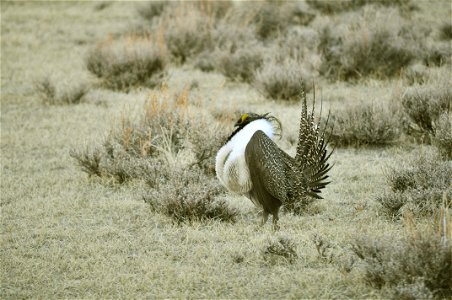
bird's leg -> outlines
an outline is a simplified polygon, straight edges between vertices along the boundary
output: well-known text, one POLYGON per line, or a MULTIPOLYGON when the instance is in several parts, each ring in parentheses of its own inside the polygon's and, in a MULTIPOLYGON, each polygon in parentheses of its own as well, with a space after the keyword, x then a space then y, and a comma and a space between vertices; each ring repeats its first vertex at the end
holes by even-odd
POLYGON ((279 227, 278 223, 277 225, 279 219, 278 215, 278 211, 276 211, 273 215, 272 224, 273 222, 273 229, 274 231, 278 231, 280 227, 279 227))
POLYGON ((264 223, 266 223, 268 219, 269 213, 264 210, 263 209, 262 216, 262 220, 260 225, 262 226, 266 224, 264 223))

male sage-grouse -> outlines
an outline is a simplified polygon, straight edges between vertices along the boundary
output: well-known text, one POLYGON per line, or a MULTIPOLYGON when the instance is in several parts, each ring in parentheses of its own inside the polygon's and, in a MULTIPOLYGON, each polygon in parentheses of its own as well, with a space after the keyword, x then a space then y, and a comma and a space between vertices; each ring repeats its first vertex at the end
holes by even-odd
POLYGON ((273 214, 273 229, 278 230, 278 212, 282 205, 291 205, 305 201, 306 197, 321 199, 320 192, 328 183, 326 174, 331 168, 327 162, 332 153, 327 154, 326 148, 328 141, 325 137, 325 130, 328 120, 321 131, 319 122, 314 121, 314 103, 311 113, 307 112, 306 95, 302 91, 302 108, 299 135, 295 158, 293 158, 278 147, 272 139, 280 134, 281 126, 279 120, 267 114, 244 113, 235 124, 236 128, 229 137, 226 143, 218 152, 216 158, 216 173, 219 180, 229 191, 246 196, 257 206, 263 209, 262 226, 266 223, 269 214, 273 214))

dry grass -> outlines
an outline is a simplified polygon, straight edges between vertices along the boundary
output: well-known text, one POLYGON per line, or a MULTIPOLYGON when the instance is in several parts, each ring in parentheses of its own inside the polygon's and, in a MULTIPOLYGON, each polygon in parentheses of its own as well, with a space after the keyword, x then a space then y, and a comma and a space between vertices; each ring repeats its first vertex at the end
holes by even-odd
MULTIPOLYGON (((1 159, 0 274, 0 298, 247 298, 251 299, 272 298, 386 298, 392 294, 366 283, 366 262, 339 264, 340 256, 354 240, 357 231, 377 240, 385 233, 397 237, 404 232, 403 223, 382 216, 375 198, 387 184, 383 169, 398 155, 408 155, 408 148, 418 148, 417 144, 404 144, 400 147, 337 149, 332 157, 331 184, 322 193, 325 199, 317 201, 316 213, 299 216, 288 213, 281 215, 281 232, 274 234, 270 226, 258 227, 259 215, 248 199, 217 190, 217 183, 204 153, 213 153, 223 134, 231 131, 238 111, 270 112, 282 120, 284 138, 276 141, 289 154, 295 150, 286 137, 298 132, 299 104, 264 100, 250 84, 239 82, 229 83, 220 72, 205 73, 191 69, 191 56, 182 68, 169 58, 161 71, 167 71, 168 99, 160 89, 152 90, 158 101, 151 101, 147 81, 132 83, 119 75, 113 81, 114 90, 108 89, 107 77, 93 78, 86 68, 86 54, 112 33, 115 38, 101 50, 114 56, 105 66, 106 71, 125 54, 144 53, 153 48, 144 33, 127 48, 127 39, 122 33, 145 21, 137 16, 137 3, 112 2, 108 5, 86 2, 76 4, 69 2, 1 2, 1 159), (90 90, 79 105, 44 105, 33 80, 52 73, 67 74, 67 78, 86 78, 90 90), (189 113, 188 126, 172 115, 178 113, 179 107, 189 113), (193 82, 198 82, 198 88, 185 95, 181 90, 193 82), (315 233, 325 241, 318 249, 311 239, 315 233), (219 215, 232 216, 235 222, 218 222, 219 215), (154 195, 154 208, 143 200, 144 195, 154 195), (165 213, 166 208, 184 218, 181 222, 165 213), (186 207, 179 204, 182 196, 191 201, 186 207), (171 164, 185 166, 180 174, 171 164), (77 160, 91 177, 80 171, 77 160), (137 46, 143 41, 145 51, 137 46), (187 128, 195 135, 186 134, 187 128)), ((401 85, 396 79, 330 83, 321 78, 318 83, 322 88, 324 111, 330 108, 332 112, 370 96, 381 101, 391 100, 392 89, 401 85)), ((435 29, 448 20, 448 1, 419 2, 420 10, 413 12, 414 21, 435 29)), ((199 11, 220 23, 232 8, 210 8, 209 2, 201 2, 199 11)), ((424 258, 416 249, 437 250, 434 261, 439 261, 441 251, 433 241, 421 247, 401 246, 420 260, 424 258)), ((267 43, 272 50, 280 46, 277 31, 258 43, 254 24, 251 28, 252 44, 267 43)), ((304 63, 316 55, 316 34, 312 34, 313 45, 306 46, 312 56, 300 55, 290 56, 304 63)), ((440 295, 436 286, 430 285, 430 270, 418 287, 440 295)), ((432 221, 419 216, 419 232, 428 234, 424 227, 432 221)), ((139 69, 132 59, 126 63, 126 72, 133 73, 139 69)), ((433 68, 428 64, 428 84, 440 80, 432 75, 433 68)), ((411 288, 413 283, 404 281, 387 287, 411 288)), ((305 27, 302 34, 308 38, 316 27, 305 27)), ((157 27, 164 12, 150 22, 157 27)), ((228 38, 222 42, 242 46, 239 38, 233 43, 228 38)), ((52 80, 57 94, 63 86, 52 80)))

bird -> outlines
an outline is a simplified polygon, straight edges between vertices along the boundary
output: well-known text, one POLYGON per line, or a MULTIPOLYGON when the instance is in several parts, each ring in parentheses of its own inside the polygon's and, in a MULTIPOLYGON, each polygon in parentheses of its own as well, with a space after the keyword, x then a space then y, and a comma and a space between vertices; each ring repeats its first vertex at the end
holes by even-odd
POLYGON ((312 110, 308 112, 306 94, 301 92, 302 105, 298 141, 294 158, 277 146, 274 139, 282 134, 281 122, 271 114, 243 113, 234 125, 235 129, 227 139, 223 146, 219 149, 215 158, 215 169, 218 180, 229 191, 233 193, 246 196, 258 207, 262 209, 261 227, 267 222, 269 215, 272 215, 273 230, 278 230, 279 211, 282 205, 290 206, 305 201, 306 197, 321 199, 320 193, 330 182, 328 173, 332 167, 328 162, 333 152, 327 150, 329 136, 326 136, 329 116, 322 127, 320 121, 316 122, 314 114, 315 96, 312 110))

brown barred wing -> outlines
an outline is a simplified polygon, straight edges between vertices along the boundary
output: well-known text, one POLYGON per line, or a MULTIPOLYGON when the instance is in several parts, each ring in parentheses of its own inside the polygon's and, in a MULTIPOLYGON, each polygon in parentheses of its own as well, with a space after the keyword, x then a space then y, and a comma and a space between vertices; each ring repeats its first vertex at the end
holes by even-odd
POLYGON ((252 137, 247 145, 245 152, 245 159, 250 172, 250 175, 253 186, 251 193, 263 207, 267 212, 272 212, 282 204, 292 194, 294 174, 289 159, 294 160, 283 151, 264 133, 259 130, 252 137))

